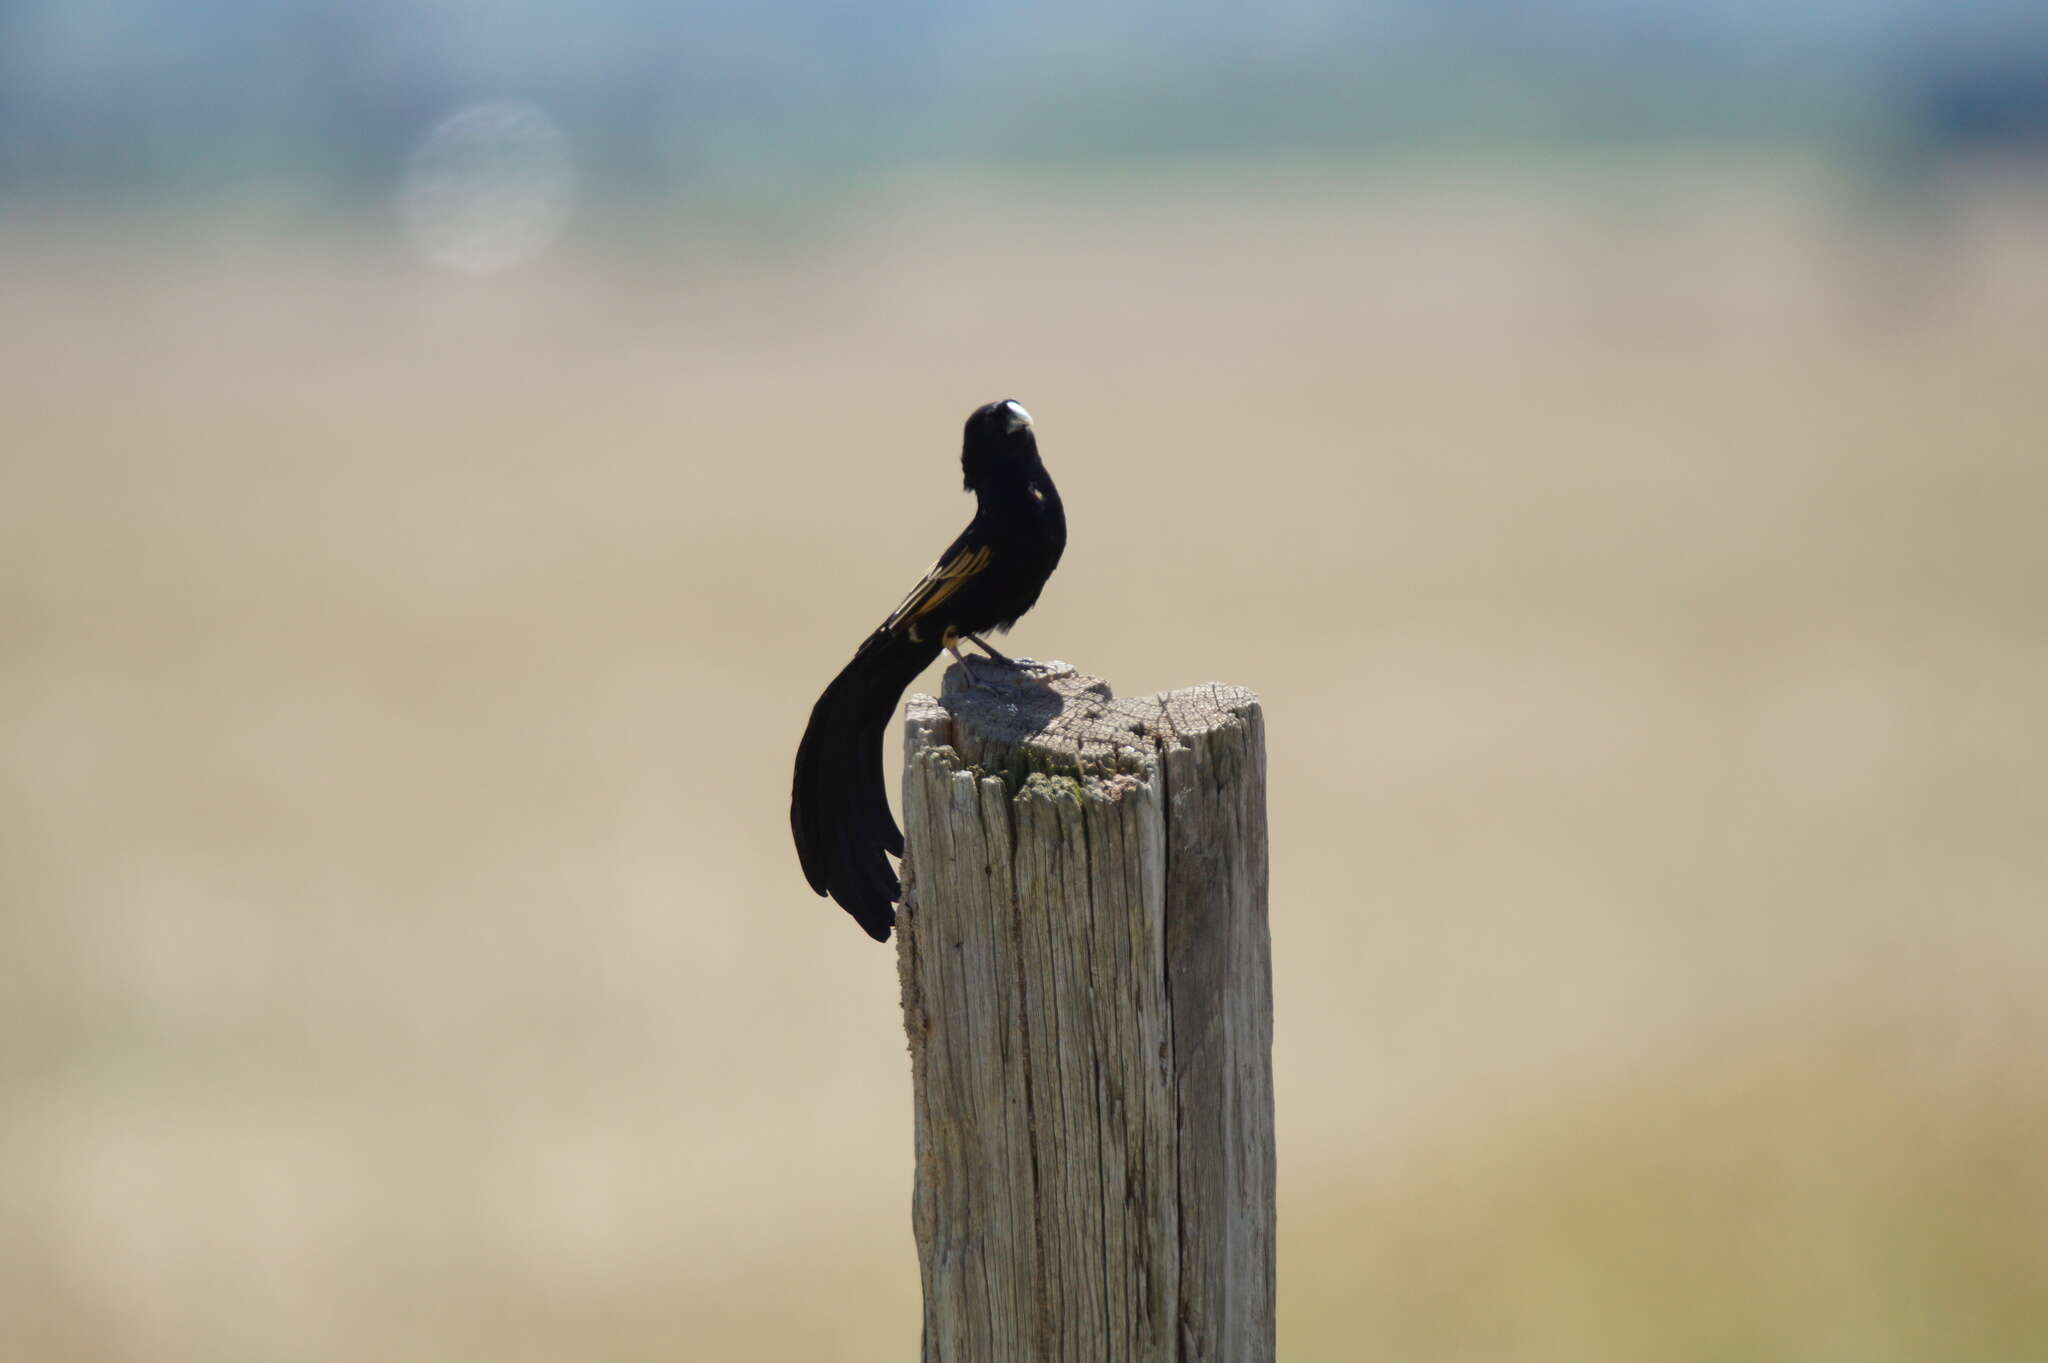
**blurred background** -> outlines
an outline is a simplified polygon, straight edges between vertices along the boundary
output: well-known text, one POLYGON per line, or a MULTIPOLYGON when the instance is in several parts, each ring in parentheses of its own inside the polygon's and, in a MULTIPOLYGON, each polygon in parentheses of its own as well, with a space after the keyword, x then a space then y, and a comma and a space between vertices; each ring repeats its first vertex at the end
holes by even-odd
POLYGON ((19 1360, 904 1359, 916 1348, 909 1094, 893 957, 805 888, 787 840, 787 764, 815 693, 970 513, 956 480, 959 422, 983 400, 1024 400, 1069 507, 1073 546, 1011 651, 1070 660, 1132 694, 1220 679, 1264 694, 1271 742, 1283 1356, 1291 1360, 2016 1359, 2048 1339, 2048 632, 2048 27, 2037 5, 1268 0, 1268 4, 786 5, 9 0, 0 37, 0 1338, 19 1360))

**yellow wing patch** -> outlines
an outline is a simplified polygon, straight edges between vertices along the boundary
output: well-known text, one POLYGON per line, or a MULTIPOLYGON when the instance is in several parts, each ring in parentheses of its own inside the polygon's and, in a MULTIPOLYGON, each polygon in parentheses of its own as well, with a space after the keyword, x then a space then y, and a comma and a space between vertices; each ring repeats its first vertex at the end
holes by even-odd
MULTIPOLYGON (((985 545, 932 568, 884 623, 883 630, 891 632, 910 626, 940 606, 987 566, 992 558, 992 548, 985 545)), ((912 639, 920 637, 914 627, 907 630, 912 639)))

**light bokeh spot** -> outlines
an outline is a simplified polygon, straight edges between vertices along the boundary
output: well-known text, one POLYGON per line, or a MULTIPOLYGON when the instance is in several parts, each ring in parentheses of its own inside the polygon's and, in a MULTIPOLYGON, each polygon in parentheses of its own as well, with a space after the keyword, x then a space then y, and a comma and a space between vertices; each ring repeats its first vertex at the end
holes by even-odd
POLYGON ((400 196, 403 222, 413 244, 428 261, 466 273, 487 274, 522 264, 540 256, 558 239, 575 204, 576 181, 571 140, 544 111, 520 101, 496 101, 469 106, 446 119, 425 136, 408 159, 400 196))

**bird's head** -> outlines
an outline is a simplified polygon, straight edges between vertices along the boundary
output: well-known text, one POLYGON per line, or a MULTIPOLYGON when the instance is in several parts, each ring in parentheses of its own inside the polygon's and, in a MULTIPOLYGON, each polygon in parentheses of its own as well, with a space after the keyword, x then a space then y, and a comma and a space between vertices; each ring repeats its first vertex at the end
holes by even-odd
POLYGON ((1037 468, 1038 459, 1031 417, 1021 404, 1011 398, 986 404, 971 414, 965 425, 962 460, 965 488, 979 491, 988 481, 1011 473, 1022 474, 1037 468))

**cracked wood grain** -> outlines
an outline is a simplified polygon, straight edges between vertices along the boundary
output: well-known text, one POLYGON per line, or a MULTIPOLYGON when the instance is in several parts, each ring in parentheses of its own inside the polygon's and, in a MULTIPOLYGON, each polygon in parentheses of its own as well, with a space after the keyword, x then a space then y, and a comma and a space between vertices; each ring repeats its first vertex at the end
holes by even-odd
POLYGON ((1210 685, 1127 701, 1063 663, 1033 663, 1014 670, 982 666, 970 688, 957 665, 946 673, 944 698, 912 697, 906 723, 904 900, 898 936, 903 1005, 913 1064, 917 1166, 912 1217, 923 1279, 925 1363, 1270 1363, 1274 1346, 1274 1165, 1263 728, 1257 697, 1244 689, 1210 685))

